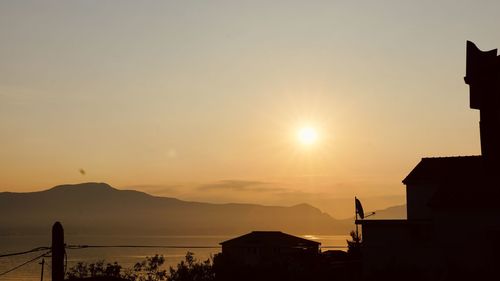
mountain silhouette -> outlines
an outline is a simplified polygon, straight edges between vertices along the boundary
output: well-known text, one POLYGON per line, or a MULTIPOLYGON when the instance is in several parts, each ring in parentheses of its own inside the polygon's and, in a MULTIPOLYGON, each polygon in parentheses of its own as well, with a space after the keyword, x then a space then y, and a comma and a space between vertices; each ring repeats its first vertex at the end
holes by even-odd
POLYGON ((407 218, 406 209, 406 204, 402 205, 393 206, 383 209, 375 211, 375 215, 371 216, 366 219, 405 219, 407 218))
POLYGON ((216 204, 184 201, 173 198, 153 196, 146 193, 133 190, 122 190, 116 189, 105 183, 83 183, 72 185, 60 185, 44 191, 23 193, 4 192, 0 194, 0 234, 29 233, 47 233, 54 221, 61 221, 67 231, 74 233, 103 234, 174 234, 178 235, 231 234, 243 233, 254 230, 278 230, 298 234, 346 234, 352 227, 349 223, 335 219, 311 205, 303 204, 289 207, 267 206, 252 204, 216 204))

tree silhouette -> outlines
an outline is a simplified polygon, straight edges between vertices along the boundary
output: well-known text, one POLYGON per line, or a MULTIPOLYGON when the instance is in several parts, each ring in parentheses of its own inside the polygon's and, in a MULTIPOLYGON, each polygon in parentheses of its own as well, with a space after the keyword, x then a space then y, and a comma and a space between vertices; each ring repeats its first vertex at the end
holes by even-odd
POLYGON ((118 279, 122 277, 120 272, 122 268, 116 261, 112 264, 108 262, 105 266, 103 259, 94 263, 87 264, 83 262, 79 262, 74 266, 68 270, 66 274, 67 280, 97 279, 118 279))
POLYGON ((92 281, 96 280, 103 281, 119 280, 134 281, 215 281, 215 276, 212 259, 208 259, 204 261, 197 261, 192 252, 187 252, 184 260, 178 263, 175 268, 169 267, 169 274, 167 274, 167 270, 162 268, 165 262, 165 258, 161 255, 155 255, 135 264, 132 268, 126 269, 122 271, 122 267, 117 262, 105 264, 103 260, 88 264, 83 262, 79 262, 68 270, 66 276, 66 280, 77 281, 83 280, 88 281, 92 281))
POLYGON ((349 256, 353 259, 357 259, 361 258, 361 236, 357 233, 355 231, 351 231, 350 234, 352 240, 347 240, 348 248, 348 252, 349 256))
POLYGON ((211 281, 215 280, 215 274, 213 269, 213 265, 210 258, 204 261, 198 261, 194 258, 194 254, 188 251, 185 256, 185 260, 177 264, 176 268, 170 267, 169 270, 170 274, 167 278, 168 281, 211 281))
POLYGON ((132 272, 128 270, 125 274, 125 278, 130 280, 137 281, 161 281, 166 280, 166 270, 160 268, 165 263, 165 258, 161 255, 156 254, 155 256, 151 257, 146 257, 146 260, 135 264, 132 272))

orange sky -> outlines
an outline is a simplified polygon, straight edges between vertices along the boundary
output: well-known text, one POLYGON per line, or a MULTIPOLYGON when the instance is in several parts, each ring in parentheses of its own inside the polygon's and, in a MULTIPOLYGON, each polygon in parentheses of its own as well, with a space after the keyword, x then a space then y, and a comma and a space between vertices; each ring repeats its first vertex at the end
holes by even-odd
POLYGON ((381 1, 352 2, 324 1, 187 1, 152 2, 120 1, 73 1, 69 2, 9 1, 0 3, 0 138, 0 191, 29 191, 45 189, 58 184, 91 181, 106 182, 118 188, 132 188, 160 195, 214 202, 250 202, 272 204, 294 204, 306 201, 334 213, 331 203, 340 198, 386 198, 372 208, 404 202, 402 180, 423 156, 471 155, 479 153, 478 113, 468 108, 468 89, 463 80, 465 69, 465 40, 473 40, 481 49, 500 47, 498 2, 450 1, 381 1), (319 140, 307 148, 297 141, 296 132, 305 124, 317 129, 319 140))

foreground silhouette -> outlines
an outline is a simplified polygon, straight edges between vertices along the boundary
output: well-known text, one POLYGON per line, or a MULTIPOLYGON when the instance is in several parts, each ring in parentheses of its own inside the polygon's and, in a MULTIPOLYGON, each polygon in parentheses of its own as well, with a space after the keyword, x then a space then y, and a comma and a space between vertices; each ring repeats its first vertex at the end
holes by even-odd
POLYGON ((66 275, 66 280, 73 281, 159 281, 163 280, 170 281, 219 281, 240 280, 244 281, 257 280, 288 280, 292 281, 325 280, 351 281, 358 280, 360 270, 358 262, 354 261, 350 255, 345 253, 340 257, 327 251, 324 255, 318 255, 313 258, 309 256, 291 256, 281 261, 276 261, 271 263, 253 264, 252 265, 239 263, 222 254, 215 255, 213 259, 202 261, 196 260, 193 253, 187 252, 184 260, 178 263, 176 267, 171 267, 167 270, 162 267, 165 261, 163 256, 156 255, 152 257, 148 257, 143 261, 135 264, 134 268, 122 268, 118 263, 107 263, 100 261, 88 264, 81 262, 70 268, 66 275))
POLYGON ((347 253, 340 251, 331 251, 321 252, 319 247, 320 243, 277 231, 256 231, 220 243, 222 247, 222 252, 207 260, 200 262, 195 259, 192 253, 188 252, 185 257, 185 261, 181 261, 175 268, 170 267, 168 271, 162 268, 165 260, 162 256, 156 255, 136 264, 133 268, 124 269, 117 263, 105 263, 101 261, 88 264, 80 261, 65 274, 65 249, 75 249, 107 247, 146 247, 142 246, 69 245, 65 243, 64 230, 60 222, 55 222, 52 229, 51 265, 53 281, 73 280, 114 280, 147 281, 163 280, 174 281, 192 280, 202 281, 217 280, 221 281, 230 280, 294 280, 298 281, 315 280, 330 280, 334 275, 337 280, 357 280, 360 275, 360 240, 356 232, 350 232, 353 240, 348 242, 349 247, 347 253))
POLYGON ((402 182, 406 185, 407 201, 407 220, 357 220, 356 223, 362 225, 363 239, 361 250, 365 280, 474 280, 498 276, 496 266, 500 249, 500 219, 500 207, 497 201, 500 196, 500 188, 496 177, 500 171, 500 58, 495 50, 484 52, 480 50, 471 42, 467 42, 467 65, 465 81, 470 86, 470 107, 480 110, 481 155, 471 156, 424 158, 402 182))
POLYGON ((215 276, 212 264, 212 260, 200 261, 195 260, 193 252, 186 252, 185 260, 180 262, 176 267, 170 267, 168 271, 162 268, 165 261, 164 257, 160 255, 156 255, 152 257, 147 257, 144 261, 136 263, 133 268, 124 269, 117 263, 105 263, 101 261, 89 264, 80 262, 68 270, 67 276, 66 280, 75 281, 90 281, 94 280, 105 281, 111 281, 115 280, 126 281, 159 281, 163 280, 172 281, 211 281, 215 280, 215 276))

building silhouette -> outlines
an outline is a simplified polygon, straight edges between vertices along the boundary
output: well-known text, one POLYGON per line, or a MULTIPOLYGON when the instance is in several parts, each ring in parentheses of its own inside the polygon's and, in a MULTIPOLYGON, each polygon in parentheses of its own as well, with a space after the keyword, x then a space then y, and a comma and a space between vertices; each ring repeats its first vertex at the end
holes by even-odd
POLYGON ((320 253, 319 247, 321 243, 314 241, 305 239, 278 231, 255 231, 226 241, 219 243, 222 247, 222 254, 228 258, 243 265, 256 265, 282 263, 286 259, 295 257, 314 256, 320 253))
POLYGON ((329 276, 325 270, 328 268, 326 261, 322 256, 319 249, 320 243, 298 237, 278 231, 253 231, 253 232, 222 242, 222 253, 218 255, 214 258, 214 267, 217 280, 232 280, 251 281, 258 280, 263 281, 288 280, 292 281, 325 280, 329 276))
POLYGON ((495 265, 499 258, 500 244, 497 240, 500 235, 500 186, 496 176, 500 170, 500 60, 496 49, 484 52, 468 41, 467 46, 467 61, 465 82, 470 86, 470 108, 480 110, 481 155, 469 156, 423 158, 402 182, 406 185, 407 220, 356 220, 356 224, 361 225, 363 240, 361 248, 364 275, 367 279, 408 277, 421 280, 451 280, 455 278, 475 278, 496 275, 495 265))

